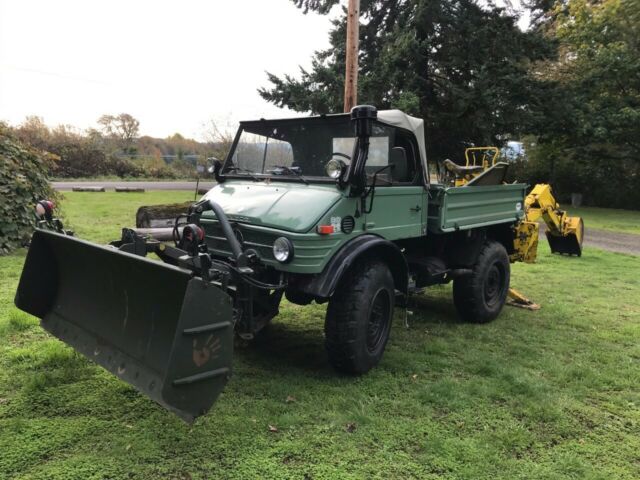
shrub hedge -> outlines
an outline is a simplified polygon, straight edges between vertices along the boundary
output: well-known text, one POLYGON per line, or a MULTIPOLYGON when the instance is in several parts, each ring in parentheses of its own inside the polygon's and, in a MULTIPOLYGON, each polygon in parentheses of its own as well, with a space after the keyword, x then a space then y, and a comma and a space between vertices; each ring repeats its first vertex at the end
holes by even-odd
POLYGON ((37 201, 44 199, 52 199, 57 200, 55 193, 48 183, 47 173, 55 165, 56 157, 46 152, 39 151, 22 143, 14 137, 6 126, 0 123, 0 255, 6 254, 27 242, 35 225, 34 207, 37 201))

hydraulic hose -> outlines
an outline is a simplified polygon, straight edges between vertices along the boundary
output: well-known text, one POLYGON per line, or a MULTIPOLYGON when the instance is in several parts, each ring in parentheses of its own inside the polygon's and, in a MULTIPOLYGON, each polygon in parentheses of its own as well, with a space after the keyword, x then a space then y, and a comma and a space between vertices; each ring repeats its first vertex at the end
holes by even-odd
POLYGON ((239 260, 243 253, 241 245, 234 233, 227 217, 220 205, 211 200, 205 200, 196 204, 196 208, 202 208, 203 211, 208 209, 213 211, 221 226, 225 236, 229 242, 233 255, 236 261, 239 260))
MULTIPOLYGON (((236 238, 228 219, 222 208, 215 202, 211 200, 204 200, 194 205, 196 210, 204 211, 208 209, 214 212, 222 228, 223 232, 229 243, 234 257, 237 264, 240 259, 244 260, 244 256, 240 242, 236 238)), ((286 282, 278 284, 271 284, 259 281, 245 274, 237 267, 228 265, 223 263, 222 265, 231 269, 248 283, 254 287, 266 290, 281 290, 287 287, 286 282)), ((220 263, 217 260, 213 263, 220 263)))

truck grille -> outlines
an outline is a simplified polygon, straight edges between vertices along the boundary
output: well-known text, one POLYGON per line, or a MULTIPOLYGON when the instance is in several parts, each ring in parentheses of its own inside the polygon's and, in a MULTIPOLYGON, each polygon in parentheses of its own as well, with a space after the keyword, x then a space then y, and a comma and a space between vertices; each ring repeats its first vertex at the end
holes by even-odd
MULTIPOLYGON (((244 249, 251 248, 257 251, 261 258, 273 260, 273 243, 277 237, 271 234, 267 234, 249 229, 242 225, 232 223, 231 225, 236 236, 244 249)), ((209 248, 226 255, 231 254, 231 249, 229 243, 223 233, 221 226, 215 221, 206 220, 202 219, 202 223, 205 229, 205 238, 209 248)))

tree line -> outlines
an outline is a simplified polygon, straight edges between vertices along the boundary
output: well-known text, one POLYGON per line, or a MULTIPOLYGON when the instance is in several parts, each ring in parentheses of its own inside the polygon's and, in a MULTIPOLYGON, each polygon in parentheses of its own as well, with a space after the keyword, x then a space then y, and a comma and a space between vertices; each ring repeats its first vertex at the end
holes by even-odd
MULTIPOLYGON (((522 0, 517 10, 510 1, 498 6, 494 1, 454 0, 361 0, 359 103, 399 109, 425 119, 428 156, 433 161, 461 161, 465 145, 503 145, 510 140, 524 140, 527 157, 513 169, 520 179, 530 183, 551 182, 564 200, 573 192, 582 193, 587 204, 640 209, 640 4, 639 0, 522 0), (518 20, 524 13, 530 17, 529 29, 518 28, 518 20)), ((310 69, 300 69, 299 74, 279 76, 268 73, 269 86, 258 90, 264 100, 302 112, 324 113, 341 111, 343 103, 346 23, 344 10, 330 32, 331 47, 314 54, 310 69)), ((291 0, 305 12, 329 13, 339 0, 291 0)))
MULTIPOLYGON (((551 182, 561 200, 567 201, 571 193, 582 193, 586 204, 623 208, 640 209, 640 0, 524 0, 503 2, 501 7, 492 0, 361 0, 359 104, 372 104, 381 109, 396 108, 425 119, 428 160, 439 163, 448 158, 461 163, 465 146, 504 145, 511 140, 522 141, 527 154, 511 168, 513 178, 530 183, 551 182), (521 29, 517 24, 523 14, 529 18, 529 28, 521 29)), ((223 158, 231 143, 231 135, 210 124, 208 141, 198 142, 177 134, 164 139, 139 135, 139 121, 127 113, 100 116, 96 127, 82 132, 70 126, 47 127, 40 117, 29 117, 21 125, 9 129, 20 141, 56 155, 51 172, 56 177, 91 177, 105 175, 166 178, 193 176, 196 162, 211 156, 223 158)), ((302 69, 295 75, 267 75, 267 86, 257 90, 266 101, 301 112, 331 113, 343 110, 346 14, 343 9, 330 30, 330 48, 314 53, 310 69, 302 69)), ((329 13, 340 0, 291 0, 304 12, 329 13)))
POLYGON ((48 164, 49 174, 55 178, 85 178, 102 176, 173 178, 195 177, 196 165, 204 163, 209 156, 223 156, 229 147, 231 139, 227 133, 219 131, 213 122, 209 129, 210 140, 202 142, 186 138, 177 133, 166 138, 157 138, 139 135, 139 121, 130 114, 122 113, 115 115, 102 115, 97 121, 97 128, 81 130, 69 125, 47 126, 41 117, 33 116, 27 117, 23 123, 15 127, 3 126, 8 131, 20 141, 42 151, 51 153, 54 160, 48 164))

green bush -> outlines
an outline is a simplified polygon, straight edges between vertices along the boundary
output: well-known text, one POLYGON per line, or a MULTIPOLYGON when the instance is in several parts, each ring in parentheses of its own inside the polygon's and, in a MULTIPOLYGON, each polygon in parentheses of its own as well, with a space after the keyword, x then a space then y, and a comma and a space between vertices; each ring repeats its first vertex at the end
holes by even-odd
POLYGON ((168 166, 162 166, 158 167, 152 167, 148 169, 145 169, 144 174, 152 178, 165 179, 174 179, 179 177, 180 173, 168 166))
POLYGON ((70 142, 56 145, 50 150, 60 157, 55 172, 56 176, 73 178, 77 177, 105 175, 109 173, 106 155, 100 150, 89 146, 80 142, 76 143, 70 142))
POLYGON ((24 144, 16 139, 9 131, 5 125, 0 124, 0 255, 5 254, 16 248, 25 244, 34 228, 35 224, 34 206, 38 200, 55 198, 55 194, 48 182, 47 173, 55 165, 56 157, 46 152, 39 151, 24 144))
MULTIPOLYGON (((128 159, 115 156, 110 156, 107 161, 105 174, 114 174, 121 178, 132 177, 140 177, 145 175, 145 170, 139 165, 128 159)), ((93 176, 85 173, 77 176, 79 177, 84 176, 93 176)))

